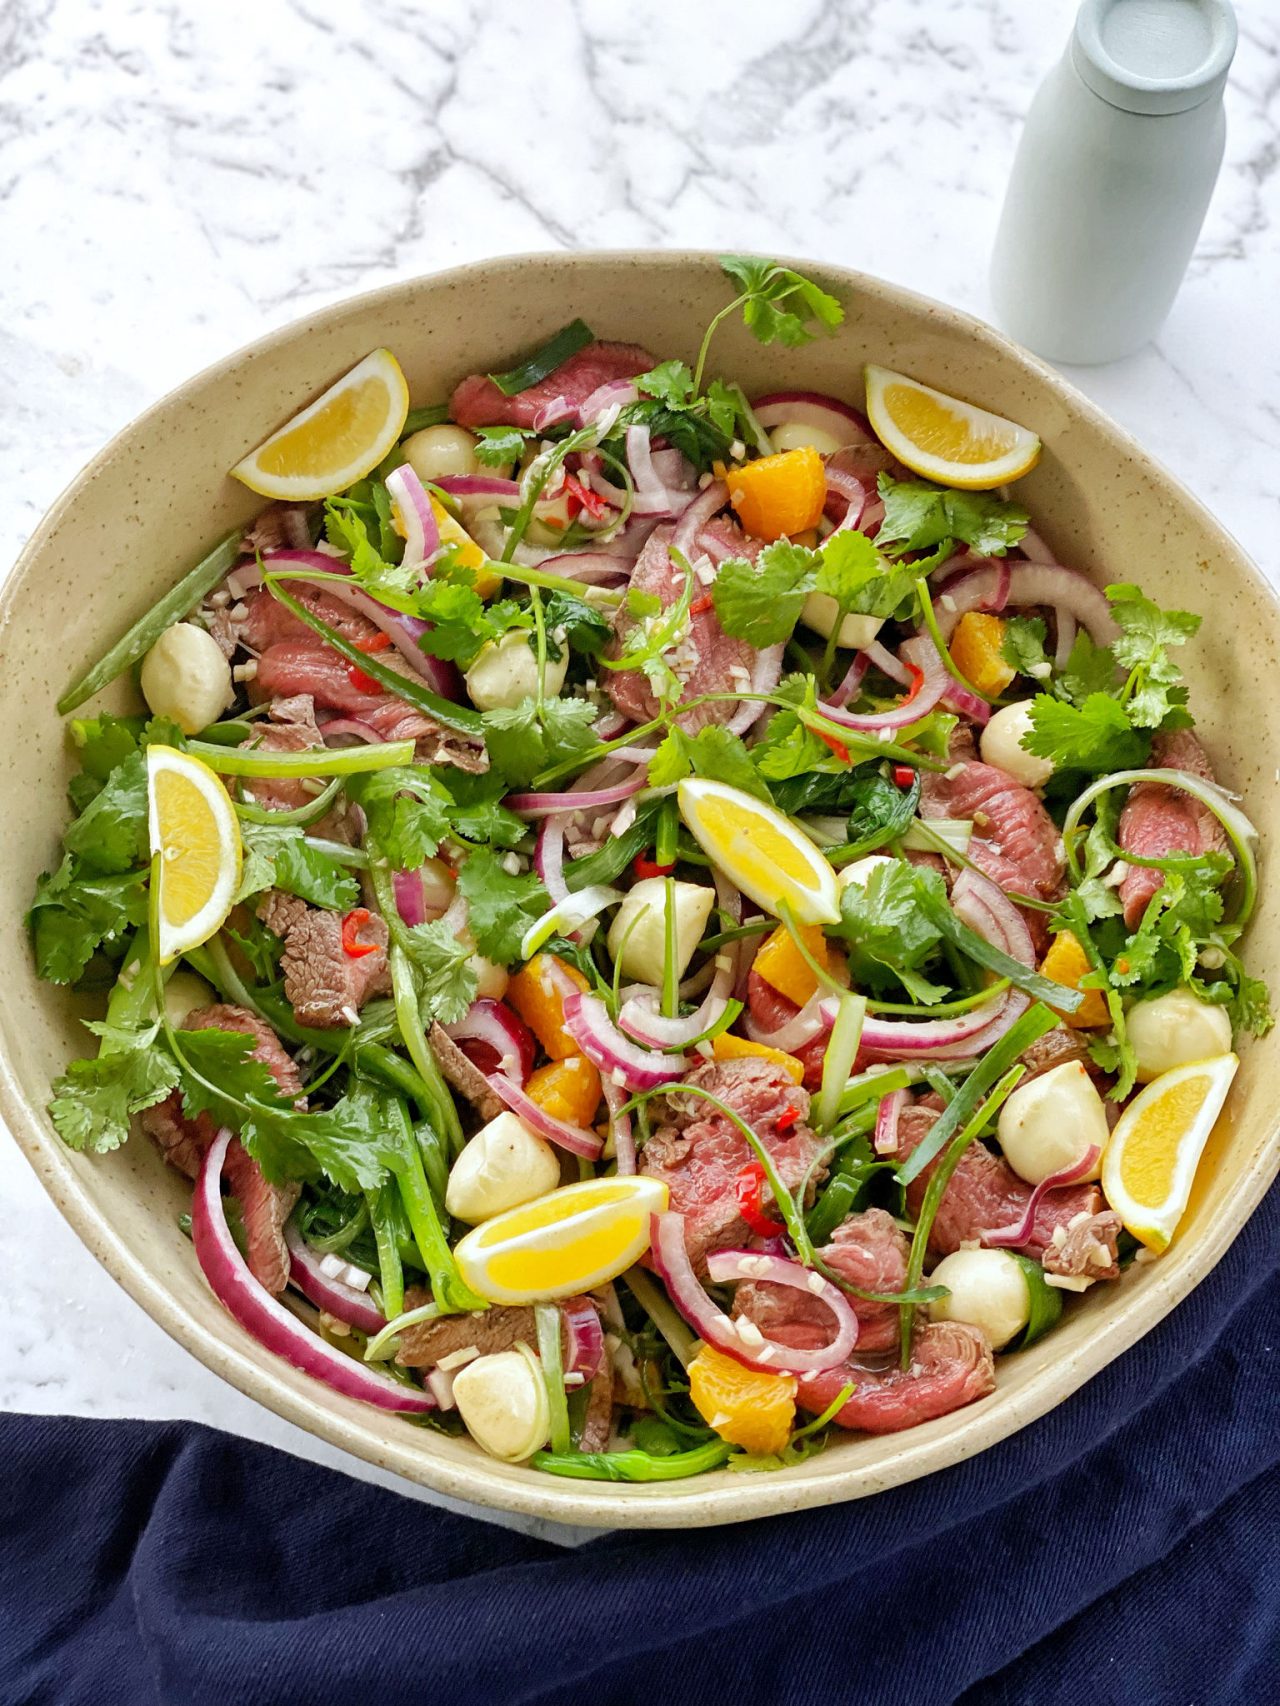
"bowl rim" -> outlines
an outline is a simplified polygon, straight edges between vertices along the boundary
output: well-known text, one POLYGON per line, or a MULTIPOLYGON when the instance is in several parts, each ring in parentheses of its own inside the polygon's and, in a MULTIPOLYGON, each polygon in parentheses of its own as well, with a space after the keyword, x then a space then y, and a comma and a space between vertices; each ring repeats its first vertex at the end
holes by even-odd
MULTIPOLYGON (((7 1007, 0 1003, 0 1114, 56 1207, 97 1260, 163 1330, 213 1372, 287 1421, 367 1462, 455 1500, 558 1522, 596 1528, 657 1528, 728 1523, 864 1497, 958 1463, 998 1443, 1064 1401, 1159 1322, 1220 1261, 1280 1169, 1280 1106, 1248 1159, 1233 1201, 1243 1210, 1232 1225, 1219 1216, 1165 1277, 1102 1314, 1085 1346, 1034 1374, 1017 1395, 995 1410, 971 1406, 959 1435, 951 1416, 897 1434, 901 1447, 887 1464, 833 1467, 822 1475, 794 1478, 788 1474, 734 1476, 731 1492, 719 1475, 657 1485, 571 1481, 499 1464, 479 1454, 463 1467, 422 1450, 422 1433, 405 1427, 403 1440, 388 1446, 370 1436, 359 1420, 365 1407, 338 1397, 267 1354, 241 1329, 227 1342, 216 1337, 154 1277, 140 1254, 104 1220, 41 1108, 27 1100, 10 1062, 15 1049, 7 1007)), ((455 285, 513 270, 585 271, 622 265, 676 273, 718 267, 717 251, 693 249, 619 250, 535 251, 500 255, 399 280, 347 296, 289 321, 198 370, 122 426, 67 484, 35 527, 0 589, 1 632, 45 542, 81 491, 111 459, 124 438, 212 380, 353 312, 409 296, 426 285, 455 285)), ((955 336, 975 341, 1045 385, 1072 415, 1175 489, 1208 538, 1232 557, 1244 580, 1280 615, 1280 596, 1237 540, 1193 493, 1127 431, 1050 366, 974 315, 853 268, 809 259, 773 256, 783 264, 893 305, 955 336)))

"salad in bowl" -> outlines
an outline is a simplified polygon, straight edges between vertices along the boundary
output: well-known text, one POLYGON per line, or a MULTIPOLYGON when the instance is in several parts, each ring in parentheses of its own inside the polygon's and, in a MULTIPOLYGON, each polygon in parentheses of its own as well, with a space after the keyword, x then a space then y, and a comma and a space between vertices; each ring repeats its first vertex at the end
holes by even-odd
POLYGON ((60 862, 40 878, 27 920, 40 976, 103 996, 90 1050, 55 1081, 49 1114, 66 1144, 91 1153, 149 1140, 194 1187, 187 1224, 201 1270, 220 1303, 264 1346, 340 1392, 553 1476, 651 1482, 796 1464, 841 1431, 889 1434, 979 1403, 995 1389, 998 1363, 1048 1335, 1075 1299, 1168 1248, 1237 1068, 1237 1040, 1271 1026, 1267 994, 1239 953, 1256 894, 1255 829, 1213 774, 1178 667, 1201 616, 1158 607, 1120 566, 1105 589, 1056 558, 1015 493, 1041 451, 1032 432, 913 376, 871 365, 859 399, 782 388, 754 397, 713 369, 716 327, 733 314, 782 355, 836 327, 842 306, 800 273, 762 259, 725 257, 731 293, 690 365, 570 322, 510 369, 463 377, 446 402, 415 402, 392 351, 376 349, 230 471, 268 502, 251 526, 219 542, 60 701, 78 761, 60 862), (93 696, 133 670, 146 711, 95 714, 93 696))

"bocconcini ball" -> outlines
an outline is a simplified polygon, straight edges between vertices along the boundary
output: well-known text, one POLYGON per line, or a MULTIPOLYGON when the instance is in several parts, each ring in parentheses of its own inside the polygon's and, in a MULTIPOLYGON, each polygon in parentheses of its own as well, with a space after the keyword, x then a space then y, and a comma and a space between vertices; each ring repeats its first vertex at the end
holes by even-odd
POLYGON ((929 1305, 930 1319, 960 1321, 980 1328, 995 1351, 1001 1349, 1028 1325, 1030 1310, 1030 1295, 1027 1279, 1018 1261, 1009 1251, 997 1249, 959 1250, 940 1261, 929 1277, 929 1283, 947 1286, 949 1295, 929 1305))
MULTIPOLYGON (((482 711, 515 707, 538 690, 538 661, 531 631, 517 628, 507 632, 499 641, 487 641, 466 673, 466 686, 473 704, 482 711)), ((545 659, 544 695, 551 698, 558 695, 565 681, 569 660, 568 647, 561 644, 559 660, 545 659)))
POLYGON ((182 621, 165 630, 146 655, 141 666, 140 683, 145 700, 154 714, 171 719, 188 735, 194 735, 218 720, 233 698, 231 667, 216 641, 203 627, 182 621))
POLYGON ((1047 782, 1054 772, 1052 763, 1027 751, 1023 744, 1023 737, 1031 730, 1030 701, 1019 701, 996 710, 983 730, 980 739, 980 750, 983 761, 1004 771, 1026 787, 1038 787, 1047 782))
POLYGON ((423 482, 433 482, 445 477, 473 475, 481 471, 475 453, 476 437, 465 428, 451 424, 442 424, 423 429, 407 438, 401 447, 410 466, 423 482))
POLYGON ((1102 1156, 1110 1134, 1103 1101, 1082 1063, 1074 1061, 1057 1066, 1015 1089, 1001 1108, 998 1121, 998 1138, 1007 1162, 1022 1179, 1033 1185, 1079 1161, 1092 1145, 1100 1152, 1091 1167, 1081 1178, 1094 1179, 1100 1176, 1102 1156))
POLYGON ((449 1173, 445 1201, 449 1214, 472 1225, 549 1193, 560 1183, 560 1164, 554 1149, 512 1112, 506 1110, 487 1123, 467 1143, 449 1173))
POLYGON ((1136 1002, 1126 1013, 1126 1031, 1137 1060, 1137 1078, 1146 1083, 1168 1070, 1229 1052, 1232 1041, 1231 1023, 1225 1008, 1204 1003, 1183 985, 1160 996, 1136 1002))
POLYGON ((453 1394, 461 1417, 475 1442, 487 1453, 505 1462, 522 1462, 546 1444, 550 1429, 549 1400, 541 1366, 530 1349, 522 1344, 512 1350, 484 1355, 463 1366, 453 1378, 453 1394))

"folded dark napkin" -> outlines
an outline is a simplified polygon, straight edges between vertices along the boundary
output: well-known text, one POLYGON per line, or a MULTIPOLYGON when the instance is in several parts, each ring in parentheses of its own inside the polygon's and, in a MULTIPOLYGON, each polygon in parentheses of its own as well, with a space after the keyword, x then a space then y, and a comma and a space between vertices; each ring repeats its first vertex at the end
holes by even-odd
POLYGON ((1215 1272, 1163 1325, 1045 1419, 969 1463, 867 1500, 745 1526, 606 1537, 573 1551, 449 1514, 201 1426, 0 1417, 0 1699, 5 1705, 356 1706, 569 1702, 616 1706, 656 1702, 966 1706, 1231 1706, 1280 1698, 1280 1193, 1272 1193, 1215 1272))

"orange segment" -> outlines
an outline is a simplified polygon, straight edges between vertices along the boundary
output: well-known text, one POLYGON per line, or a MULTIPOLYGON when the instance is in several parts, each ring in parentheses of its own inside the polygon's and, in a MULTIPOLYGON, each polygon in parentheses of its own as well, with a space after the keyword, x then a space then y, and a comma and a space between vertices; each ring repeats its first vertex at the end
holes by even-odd
POLYGON ((712 1044, 713 1057, 721 1061, 742 1058, 761 1058, 771 1062, 798 1084, 803 1083, 804 1067, 801 1061, 792 1055, 776 1048, 732 1035, 726 1032, 715 1038, 712 1044))
POLYGON ((709 1345, 704 1345, 688 1367, 691 1400, 708 1425, 723 1439, 756 1455, 779 1454, 787 1444, 794 1421, 797 1381, 794 1375, 765 1373, 748 1369, 731 1357, 709 1345))
POLYGON ((314 500, 341 492, 370 473, 393 448, 403 427, 409 404, 408 388, 396 359, 388 349, 375 350, 232 469, 232 474, 260 495, 283 500, 314 500))
MULTIPOLYGON (((1070 989, 1079 990, 1081 980, 1092 968, 1081 944, 1071 931, 1065 930, 1054 937, 1039 969, 1043 976, 1070 989)), ((1082 1004, 1073 1012, 1060 1012, 1060 1016, 1071 1028, 1084 1029, 1110 1025, 1110 1017, 1103 991, 1097 989, 1085 990, 1082 1004)))
POLYGON ((819 453, 811 445, 770 456, 727 470, 730 501, 747 533, 770 542, 784 536, 793 537, 815 527, 822 515, 826 494, 825 468, 819 453))
MULTIPOLYGON (((803 1006, 818 989, 818 978, 802 954, 790 932, 783 926, 766 938, 752 966, 770 985, 799 1006, 803 1006)), ((799 933, 805 946, 824 970, 831 972, 830 953, 821 925, 810 925, 800 929, 799 933)))
POLYGON ((1003 657, 1001 650, 1007 625, 1000 617, 980 612, 967 612, 959 619, 949 647, 952 659, 963 675, 979 692, 995 697, 1002 693, 1013 680, 1016 672, 1003 657))
POLYGON ((573 967, 553 954, 538 954, 517 972, 509 982, 506 998, 530 1027, 546 1054, 556 1061, 580 1053, 577 1044, 564 1028, 563 999, 554 979, 553 968, 557 968, 578 989, 587 994, 590 987, 585 977, 573 967))
POLYGON ((572 1055, 552 1062, 536 1070, 525 1085, 526 1094, 552 1117, 567 1123, 586 1127, 593 1119, 601 1099, 601 1081, 597 1068, 582 1055, 572 1055))

